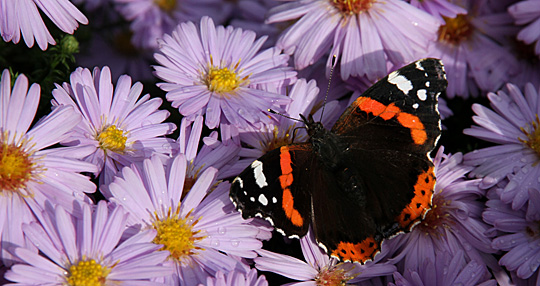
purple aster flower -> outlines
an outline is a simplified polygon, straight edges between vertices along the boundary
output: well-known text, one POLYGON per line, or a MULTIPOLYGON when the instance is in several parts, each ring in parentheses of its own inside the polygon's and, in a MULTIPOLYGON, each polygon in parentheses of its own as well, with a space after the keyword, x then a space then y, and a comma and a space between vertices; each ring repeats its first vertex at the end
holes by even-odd
POLYGON ((0 33, 5 42, 19 43, 22 35, 27 46, 31 48, 36 41, 41 50, 46 50, 49 44, 57 44, 54 40, 40 15, 38 8, 61 30, 66 33, 72 34, 77 29, 78 23, 85 24, 89 24, 87 19, 69 0, 9 0, 0 2, 0 33))
POLYGON ((518 66, 513 55, 509 53, 507 49, 493 39, 498 37, 489 31, 495 32, 491 29, 485 29, 485 21, 493 21, 493 17, 509 17, 504 15, 497 15, 486 12, 484 1, 465 1, 465 5, 469 2, 467 14, 459 14, 454 17, 443 17, 445 23, 439 28, 437 41, 430 43, 427 54, 432 57, 441 59, 444 63, 448 82, 447 95, 450 99, 457 95, 462 97, 477 96, 479 92, 478 89, 485 91, 495 91, 514 74, 518 73, 518 66))
POLYGON ((421 267, 417 270, 407 269, 403 275, 398 272, 393 273, 395 283, 388 283, 392 286, 419 286, 438 285, 442 286, 459 285, 479 285, 486 286, 491 285, 495 286, 498 283, 494 280, 487 280, 484 278, 490 274, 485 266, 474 261, 467 262, 463 251, 460 250, 454 253, 444 252, 437 253, 434 261, 429 258, 426 259, 421 267))
POLYGON ((124 168, 114 182, 109 185, 111 201, 121 205, 130 213, 127 224, 135 231, 154 228, 158 233, 154 241, 170 252, 169 265, 175 274, 165 278, 163 282, 169 285, 193 285, 199 283, 205 283, 208 276, 213 276, 219 271, 226 273, 234 269, 239 262, 235 257, 254 258, 256 250, 262 247, 260 237, 269 237, 270 233, 249 223, 252 220, 243 220, 240 214, 236 212, 229 198, 230 183, 226 182, 216 183, 217 170, 211 166, 201 173, 196 181, 186 179, 187 160, 183 153, 163 163, 157 156, 145 160, 141 167, 124 168))
POLYGON ((449 18, 453 18, 460 14, 466 14, 467 12, 465 9, 457 5, 446 0, 411 0, 410 2, 412 6, 419 8, 436 17, 441 21, 444 22, 442 15, 449 18))
POLYGON ((133 33, 133 43, 136 47, 146 49, 156 49, 159 45, 157 39, 163 37, 164 34, 170 34, 175 28, 180 23, 188 21, 197 22, 204 16, 208 16, 220 23, 224 21, 230 14, 232 10, 232 4, 222 0, 206 0, 202 1, 196 0, 113 0, 116 4, 118 10, 126 20, 131 22, 131 29, 133 33))
POLYGON ((269 86, 285 86, 294 82, 296 73, 287 65, 288 56, 280 53, 278 49, 272 48, 258 52, 266 37, 255 40, 255 32, 221 26, 215 27, 211 18, 203 17, 199 32, 193 22, 183 23, 170 35, 165 35, 160 45, 160 52, 154 55, 160 66, 155 66, 157 76, 168 83, 158 83, 159 87, 167 92, 167 98, 180 113, 192 120, 193 116, 205 114, 205 125, 212 129, 217 127, 222 122, 245 128, 249 124, 258 126, 260 122, 265 123, 272 122, 268 108, 281 111, 279 106, 288 103, 288 97, 269 92, 264 89, 269 86))
POLYGON ((396 269, 394 265, 383 263, 379 263, 377 256, 374 261, 369 262, 364 265, 347 262, 339 264, 335 258, 330 258, 315 240, 312 230, 310 229, 305 237, 300 239, 300 243, 305 261, 293 257, 264 250, 257 250, 260 256, 254 259, 256 268, 262 271, 270 271, 300 282, 288 284, 289 285, 337 285, 354 284, 375 277, 383 276, 392 274, 396 269))
POLYGON ((494 111, 478 104, 473 105, 473 109, 476 114, 473 119, 477 125, 464 130, 465 134, 498 144, 498 145, 477 150, 465 155, 465 164, 477 167, 470 174, 482 179, 481 188, 489 188, 509 176, 509 182, 501 192, 501 200, 506 203, 512 203, 512 208, 516 210, 522 208, 529 198, 529 187, 538 190, 538 178, 540 174, 539 158, 540 150, 540 134, 538 114, 540 113, 539 92, 531 83, 525 86, 523 94, 514 84, 507 84, 505 90, 487 94, 494 111))
POLYGON ((235 270, 224 274, 224 273, 220 271, 216 273, 215 277, 208 277, 205 285, 210 286, 265 286, 269 285, 264 276, 257 276, 257 269, 246 270, 242 269, 243 270, 235 270))
POLYGON ((538 269, 540 265, 540 231, 539 227, 540 217, 540 192, 536 189, 528 188, 528 193, 529 197, 528 204, 517 210, 499 198, 504 189, 496 187, 487 192, 489 200, 485 203, 487 207, 482 216, 486 222, 493 226, 491 232, 498 233, 496 238, 492 239, 492 248, 504 251, 504 253, 500 259, 499 264, 505 266, 508 270, 513 272, 519 279, 534 279, 531 281, 540 281, 540 272, 538 269))
POLYGON ((13 252, 23 263, 14 264, 5 275, 6 279, 24 285, 149 285, 149 278, 166 276, 171 273, 170 268, 163 265, 169 254, 167 251, 159 251, 160 246, 151 242, 156 235, 156 230, 147 230, 120 242, 126 224, 127 214, 120 206, 109 210, 106 201, 100 201, 94 212, 88 204, 78 206, 82 209, 82 218, 74 218, 60 206, 48 212, 43 212, 40 223, 34 222, 23 226, 24 234, 40 251, 36 252, 23 248, 16 248, 13 252))
POLYGON ((332 58, 335 54, 341 58, 341 77, 345 80, 352 76, 358 76, 367 75, 370 80, 382 77, 387 74, 386 64, 387 60, 397 66, 410 62, 424 55, 427 44, 436 38, 436 31, 440 24, 437 19, 403 1, 396 0, 378 1, 373 0, 365 1, 352 1, 304 0, 284 4, 274 8, 270 11, 267 22, 272 23, 297 20, 291 27, 284 31, 277 43, 278 47, 289 53, 294 53, 295 67, 300 70, 314 63, 330 50, 327 62, 327 70, 331 68, 332 58))
POLYGON ((527 25, 523 27, 517 36, 517 38, 527 44, 531 44, 536 43, 534 48, 536 55, 540 56, 540 0, 527 0, 523 1, 519 1, 508 8, 508 11, 512 16, 514 18, 517 25, 527 25))
POLYGON ((133 85, 129 76, 124 75, 119 78, 115 89, 111 80, 111 73, 108 67, 104 67, 102 71, 95 67, 92 73, 89 69, 78 68, 70 75, 70 83, 65 83, 61 86, 56 85, 56 89, 52 92, 54 97, 53 104, 61 106, 72 106, 83 118, 82 122, 61 143, 81 149, 91 149, 92 153, 84 159, 96 165, 101 173, 100 179, 102 183, 110 182, 115 173, 123 166, 129 165, 133 162, 139 162, 155 153, 162 154, 173 154, 173 140, 161 136, 172 133, 176 127, 173 123, 162 123, 169 115, 168 111, 158 109, 163 101, 159 98, 152 98, 147 94, 140 97, 143 86, 139 81, 133 85))
POLYGON ((485 193, 478 186, 480 180, 465 180, 464 175, 472 169, 472 167, 463 165, 461 152, 454 155, 445 155, 441 146, 434 160, 437 181, 432 201, 432 208, 426 215, 425 219, 414 228, 410 233, 398 236, 386 242, 388 247, 396 252, 391 257, 397 264, 398 268, 401 273, 408 269, 420 273, 425 261, 430 261, 437 265, 438 255, 444 252, 454 254, 458 251, 464 251, 465 262, 468 263, 473 260, 484 266, 488 263, 495 263, 493 258, 486 254, 494 252, 490 245, 490 240, 485 234, 489 227, 481 218, 482 212, 484 206, 482 202, 478 201, 485 193))
POLYGON ((8 71, 4 69, 0 83, 0 236, 2 243, 1 255, 4 265, 8 266, 12 263, 10 254, 6 252, 5 247, 26 245, 21 227, 22 223, 29 223, 35 220, 34 213, 40 213, 46 202, 61 205, 70 212, 74 212, 73 205, 75 200, 91 202, 85 193, 94 193, 95 185, 85 176, 78 172, 94 172, 98 169, 94 165, 78 160, 88 154, 81 150, 75 150, 71 148, 49 148, 65 138, 70 131, 81 121, 81 117, 69 106, 55 108, 50 114, 42 118, 31 129, 30 127, 36 113, 40 97, 40 87, 37 83, 28 88, 28 79, 23 75, 18 76, 11 90, 11 78, 8 71))

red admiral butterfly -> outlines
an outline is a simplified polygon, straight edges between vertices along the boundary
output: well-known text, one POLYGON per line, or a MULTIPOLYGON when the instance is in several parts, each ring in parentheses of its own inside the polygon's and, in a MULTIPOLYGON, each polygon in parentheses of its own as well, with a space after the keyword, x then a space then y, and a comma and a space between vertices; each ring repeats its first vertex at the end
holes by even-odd
POLYGON ((287 145, 273 150, 256 160, 233 181, 230 192, 230 198, 245 218, 262 217, 270 221, 278 231, 289 237, 300 237, 306 234, 311 223, 318 244, 330 255, 344 261, 354 261, 362 263, 372 259, 379 251, 383 240, 404 231, 410 231, 429 211, 435 183, 434 166, 429 154, 434 148, 441 132, 440 117, 437 108, 438 96, 445 92, 447 84, 444 68, 440 60, 427 58, 417 61, 391 73, 373 85, 344 112, 330 132, 319 122, 315 122, 311 116, 302 118, 310 137, 309 142, 287 145))

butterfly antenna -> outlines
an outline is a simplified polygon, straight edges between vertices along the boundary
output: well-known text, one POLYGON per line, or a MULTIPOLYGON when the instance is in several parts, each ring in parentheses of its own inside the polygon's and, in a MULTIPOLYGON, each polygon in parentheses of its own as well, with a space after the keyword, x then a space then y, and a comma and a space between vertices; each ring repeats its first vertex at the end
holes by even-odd
POLYGON ((303 122, 301 119, 293 118, 288 116, 275 111, 271 109, 267 109, 267 111, 273 114, 275 114, 286 118, 294 121, 303 122))
POLYGON ((327 99, 329 93, 332 77, 334 68, 337 60, 337 56, 335 55, 333 55, 332 60, 332 65, 330 71, 327 89, 325 95, 324 101, 323 102, 321 114, 319 122, 320 121, 322 121, 323 116, 327 99))

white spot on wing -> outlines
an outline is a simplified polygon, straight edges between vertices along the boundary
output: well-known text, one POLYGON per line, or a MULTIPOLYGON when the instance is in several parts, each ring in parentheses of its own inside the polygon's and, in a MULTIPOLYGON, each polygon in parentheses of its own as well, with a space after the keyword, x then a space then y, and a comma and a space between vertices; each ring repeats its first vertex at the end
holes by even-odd
POLYGON ((240 188, 242 189, 243 187, 243 181, 240 177, 236 177, 233 181, 233 183, 238 182, 240 188))
POLYGON ((405 76, 401 75, 400 75, 396 72, 392 72, 388 77, 388 82, 397 86, 399 90, 403 92, 408 95, 409 91, 413 88, 411 81, 406 78, 405 76))
POLYGON ((262 194, 260 194, 258 198, 258 200, 263 206, 267 206, 268 202, 267 198, 262 194))
POLYGON ((411 106, 415 109, 417 109, 419 106, 419 104, 417 103, 415 103, 411 106))
POLYGON ((250 197, 250 201, 255 202, 255 198, 254 197, 250 197))
POLYGON ((273 203, 277 203, 277 198, 276 197, 272 197, 272 201, 273 203))
POLYGON ((257 185, 261 188, 268 186, 267 181, 266 183, 266 178, 263 172, 263 163, 260 161, 256 160, 251 164, 251 168, 253 168, 254 172, 254 176, 256 180, 257 185))
POLYGON ((427 93, 425 89, 421 89, 419 90, 418 90, 417 94, 418 98, 422 101, 425 101, 427 98, 427 93))
POLYGON ((421 64, 421 61, 417 61, 416 63, 415 61, 415 65, 418 70, 420 70, 424 71, 424 69, 421 64))
POLYGON ((428 81, 426 81, 425 86, 428 87, 430 86, 430 82, 428 81))

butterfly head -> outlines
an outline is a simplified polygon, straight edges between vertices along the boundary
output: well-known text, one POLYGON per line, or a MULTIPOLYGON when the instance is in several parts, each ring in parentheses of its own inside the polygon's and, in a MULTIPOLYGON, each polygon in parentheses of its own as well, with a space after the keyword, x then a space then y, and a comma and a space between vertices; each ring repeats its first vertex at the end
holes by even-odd
POLYGON ((306 118, 306 117, 300 114, 300 116, 305 125, 308 134, 310 138, 319 138, 323 136, 321 135, 327 133, 327 131, 324 127, 321 122, 315 122, 311 114, 306 118))

